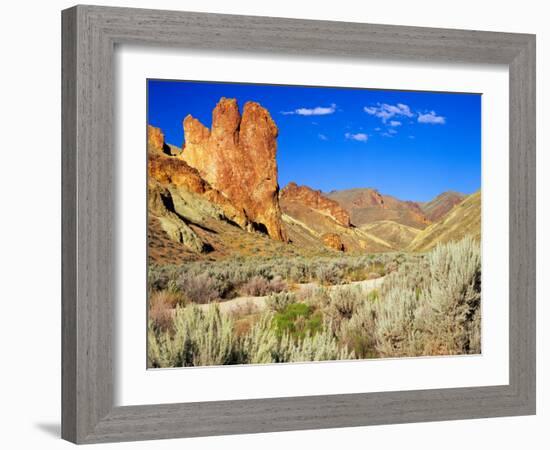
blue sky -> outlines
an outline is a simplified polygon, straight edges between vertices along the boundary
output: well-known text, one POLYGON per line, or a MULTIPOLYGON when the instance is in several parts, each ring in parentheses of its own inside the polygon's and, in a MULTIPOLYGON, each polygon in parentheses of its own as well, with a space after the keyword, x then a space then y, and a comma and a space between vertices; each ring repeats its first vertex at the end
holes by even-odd
POLYGON ((184 140, 182 121, 188 113, 199 119, 205 126, 210 127, 212 111, 221 97, 237 98, 241 111, 245 101, 255 101, 267 108, 279 129, 277 159, 279 171, 279 183, 282 188, 291 181, 325 191, 364 187, 375 187, 382 193, 392 195, 404 200, 426 201, 447 190, 452 190, 468 194, 480 189, 481 179, 481 95, 473 94, 423 92, 367 89, 264 85, 158 80, 148 80, 148 123, 161 128, 168 143, 181 146, 184 140))

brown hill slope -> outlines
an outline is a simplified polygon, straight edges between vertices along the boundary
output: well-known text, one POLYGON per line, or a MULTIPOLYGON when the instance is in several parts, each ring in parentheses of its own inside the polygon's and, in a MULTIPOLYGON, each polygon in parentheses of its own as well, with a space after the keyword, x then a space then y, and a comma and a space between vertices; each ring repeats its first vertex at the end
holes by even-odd
POLYGON ((337 202, 326 197, 318 190, 314 190, 306 186, 298 186, 295 182, 290 182, 287 186, 282 189, 280 193, 280 204, 297 203, 314 210, 320 213, 328 216, 341 225, 345 227, 350 227, 350 217, 348 212, 337 202))
POLYGON ((351 222, 358 227, 365 224, 383 220, 390 220, 398 223, 416 228, 422 229, 429 225, 430 221, 420 207, 418 203, 410 201, 402 201, 392 196, 380 194, 377 189, 367 188, 357 188, 348 190, 332 191, 327 194, 327 197, 338 202, 345 209, 351 214, 351 222))
POLYGON ((467 197, 457 205, 446 215, 420 232, 408 246, 406 251, 423 252, 429 250, 438 244, 461 239, 467 235, 470 235, 479 240, 481 235, 481 192, 479 191, 467 197))
POLYGON ((419 203, 422 210, 430 221, 434 222, 438 220, 448 213, 455 205, 460 203, 465 197, 465 195, 454 191, 448 191, 440 194, 429 202, 419 203))
POLYGON ((391 245, 396 249, 404 249, 409 245, 421 230, 417 228, 412 227, 388 220, 384 220, 380 221, 374 222, 361 226, 360 229, 380 238, 391 245))
POLYGON ((324 247, 330 241, 327 235, 337 235, 341 241, 346 252, 386 252, 395 250, 392 245, 366 231, 353 227, 346 227, 337 222, 329 216, 319 211, 298 202, 289 202, 282 199, 281 206, 283 213, 283 220, 285 224, 285 228, 292 243, 300 247, 307 248, 307 247, 320 248, 324 247))

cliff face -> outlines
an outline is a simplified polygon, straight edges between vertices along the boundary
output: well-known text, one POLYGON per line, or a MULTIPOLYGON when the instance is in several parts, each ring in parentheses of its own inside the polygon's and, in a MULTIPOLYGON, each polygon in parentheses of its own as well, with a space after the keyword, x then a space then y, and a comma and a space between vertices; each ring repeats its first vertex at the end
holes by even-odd
POLYGON ((314 190, 306 186, 299 186, 295 183, 291 182, 286 187, 281 190, 280 198, 283 205, 283 210, 285 202, 293 202, 298 203, 315 210, 330 217, 344 227, 350 227, 350 216, 346 210, 341 207, 339 203, 326 197, 319 190, 314 190))
POLYGON ((249 222, 249 228, 266 232, 269 236, 280 241, 287 240, 282 224, 278 197, 279 189, 277 180, 276 141, 278 130, 268 111, 255 102, 246 102, 241 118, 236 100, 222 98, 213 111, 212 129, 210 131, 196 119, 189 115, 183 121, 185 143, 181 157, 188 165, 196 169, 202 178, 228 198, 234 207, 243 211, 249 222))
POLYGON ((248 221, 243 211, 235 207, 228 198, 214 188, 200 176, 197 170, 191 167, 184 161, 178 158, 167 156, 160 154, 150 154, 148 158, 148 170, 150 178, 164 186, 177 190, 197 194, 210 202, 220 207, 225 217, 226 218, 244 228, 248 225, 248 221))

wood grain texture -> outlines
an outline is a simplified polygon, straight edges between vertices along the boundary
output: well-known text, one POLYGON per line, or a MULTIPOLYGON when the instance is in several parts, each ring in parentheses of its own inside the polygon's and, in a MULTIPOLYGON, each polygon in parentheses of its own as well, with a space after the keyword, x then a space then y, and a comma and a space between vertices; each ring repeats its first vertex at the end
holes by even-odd
POLYGON ((533 35, 381 25, 86 6, 79 6, 63 11, 62 79, 63 83, 62 193, 63 213, 62 350, 63 354, 62 437, 73 442, 85 443, 246 433, 530 414, 535 413, 535 39, 533 35), (277 55, 320 56, 351 59, 376 58, 442 62, 459 62, 509 65, 510 79, 510 384, 503 386, 379 393, 371 393, 177 404, 113 407, 113 321, 116 263, 113 247, 116 198, 113 167, 116 162, 113 117, 113 56, 115 45, 123 43, 181 47, 198 50, 224 50, 236 52, 261 52, 277 55))
POLYGON ((76 440, 76 424, 75 420, 77 408, 76 395, 76 362, 77 358, 76 313, 76 269, 77 265, 76 250, 76 212, 77 208, 76 197, 76 104, 77 100, 76 89, 76 64, 77 60, 76 41, 76 10, 72 9, 63 14, 62 21, 62 174, 62 330, 62 436, 72 441, 76 440))

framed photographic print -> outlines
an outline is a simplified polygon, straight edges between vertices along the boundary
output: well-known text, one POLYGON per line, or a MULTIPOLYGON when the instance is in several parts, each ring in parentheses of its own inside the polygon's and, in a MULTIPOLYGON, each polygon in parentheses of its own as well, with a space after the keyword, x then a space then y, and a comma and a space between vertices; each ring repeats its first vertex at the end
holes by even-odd
POLYGON ((535 40, 531 35, 84 6, 63 10, 63 438, 82 443, 246 433, 529 414, 535 413, 535 40))

